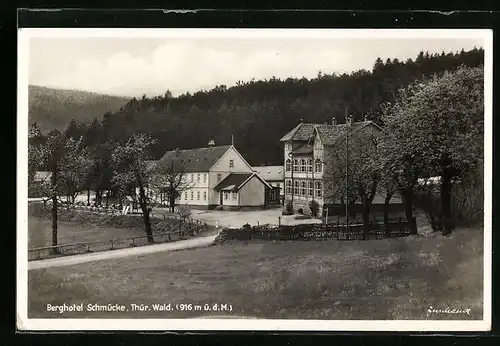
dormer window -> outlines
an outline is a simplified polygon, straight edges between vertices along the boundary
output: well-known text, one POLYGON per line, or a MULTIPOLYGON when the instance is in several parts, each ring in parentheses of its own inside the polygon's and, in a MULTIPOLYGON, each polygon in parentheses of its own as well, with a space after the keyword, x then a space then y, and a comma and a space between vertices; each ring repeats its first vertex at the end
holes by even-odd
POLYGON ((234 168, 234 160, 229 160, 229 166, 230 168, 234 168))

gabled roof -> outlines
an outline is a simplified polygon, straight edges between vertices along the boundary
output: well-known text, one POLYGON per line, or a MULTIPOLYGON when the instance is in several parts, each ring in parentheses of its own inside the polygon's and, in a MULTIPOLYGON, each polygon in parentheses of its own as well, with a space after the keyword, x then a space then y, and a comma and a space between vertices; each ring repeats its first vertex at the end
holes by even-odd
POLYGON ((233 146, 229 145, 224 146, 217 146, 183 150, 178 150, 168 151, 160 160, 180 162, 186 172, 206 172, 233 146))
MULTIPOLYGON (((315 130, 319 137, 323 145, 330 145, 335 144, 337 141, 345 139, 342 137, 345 133, 346 124, 336 124, 338 125, 322 126, 316 126, 315 130)), ((359 131, 369 126, 373 126, 379 130, 382 130, 377 124, 371 121, 364 121, 362 122, 357 122, 353 123, 350 127, 350 135, 353 135, 359 131)))
POLYGON ((314 131, 314 126, 318 124, 306 123, 300 123, 293 129, 283 136, 280 140, 281 141, 288 141, 292 140, 301 141, 306 141, 310 139, 311 138, 314 131))
POLYGON ((312 145, 308 144, 307 144, 293 150, 291 153, 291 154, 295 155, 306 154, 310 154, 313 152, 313 148, 312 145))
POLYGON ((257 166, 251 168, 262 178, 267 181, 280 181, 284 179, 284 167, 282 166, 257 166))
POLYGON ((217 191, 225 190, 226 191, 237 191, 240 189, 249 181, 254 177, 260 180, 266 187, 271 188, 271 186, 265 181, 256 173, 231 173, 214 188, 217 191))
MULTIPOLYGON (((316 132, 317 132, 324 145, 333 144, 339 137, 339 135, 343 132, 342 129, 345 128, 346 124, 325 124, 303 123, 300 124, 283 136, 279 141, 308 141, 313 138, 316 132)), ((382 129, 377 124, 372 121, 363 121, 361 122, 355 122, 350 126, 351 130, 357 131, 367 126, 374 126, 380 130, 382 129)))

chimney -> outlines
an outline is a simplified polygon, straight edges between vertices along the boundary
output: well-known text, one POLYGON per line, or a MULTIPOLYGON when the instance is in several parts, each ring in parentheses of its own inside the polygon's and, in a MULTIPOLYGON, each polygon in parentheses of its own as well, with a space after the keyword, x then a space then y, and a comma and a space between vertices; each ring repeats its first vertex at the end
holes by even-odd
POLYGON ((337 121, 335 117, 333 118, 332 119, 332 125, 335 125, 333 126, 337 125, 337 121))
POLYGON ((215 146, 215 144, 214 140, 210 140, 208 143, 208 146, 215 146))

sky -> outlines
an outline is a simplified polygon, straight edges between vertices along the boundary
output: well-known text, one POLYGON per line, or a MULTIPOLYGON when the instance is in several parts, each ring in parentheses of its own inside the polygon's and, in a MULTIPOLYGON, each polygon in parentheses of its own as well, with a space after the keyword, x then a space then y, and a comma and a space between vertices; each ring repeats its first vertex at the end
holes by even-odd
POLYGON ((187 92, 195 92, 203 89, 208 90, 220 84, 231 86, 237 82, 269 78, 314 77, 321 71, 325 73, 347 73, 361 69, 371 70, 377 57, 403 60, 414 59, 421 50, 437 53, 484 47, 482 39, 470 38, 356 38, 300 36, 295 38, 289 35, 285 37, 213 37, 193 36, 184 38, 174 37, 47 37, 39 36, 29 38, 28 84, 58 88, 83 90, 107 94, 133 97, 162 95, 169 89, 174 96, 187 92))

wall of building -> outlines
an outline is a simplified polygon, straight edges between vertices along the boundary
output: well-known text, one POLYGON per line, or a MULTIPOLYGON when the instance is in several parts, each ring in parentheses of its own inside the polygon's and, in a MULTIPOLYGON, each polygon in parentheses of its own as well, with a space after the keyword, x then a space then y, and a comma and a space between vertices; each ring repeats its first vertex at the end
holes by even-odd
POLYGON ((191 188, 186 190, 182 192, 181 197, 177 199, 176 203, 182 205, 201 205, 205 206, 209 204, 209 190, 206 186, 205 188, 200 187, 198 188, 191 188))
POLYGON ((236 191, 221 191, 221 192, 223 195, 223 201, 222 199, 223 204, 221 205, 226 206, 238 206, 239 204, 239 193, 236 191))
POLYGON ((253 170, 238 153, 234 148, 230 148, 221 158, 211 169, 211 172, 228 172, 249 173, 253 173, 253 170), (233 160, 233 167, 230 167, 230 161, 233 160))
POLYGON ((239 192, 240 202, 240 206, 264 206, 265 202, 265 185, 256 177, 254 177, 249 181, 241 188, 239 192))
POLYGON ((211 205, 220 205, 220 197, 219 192, 214 190, 215 187, 231 173, 252 173, 253 170, 238 153, 234 148, 230 148, 212 168, 208 176, 208 185, 209 189, 208 198, 208 203, 211 205), (230 160, 233 160, 233 167, 230 167, 230 160))

